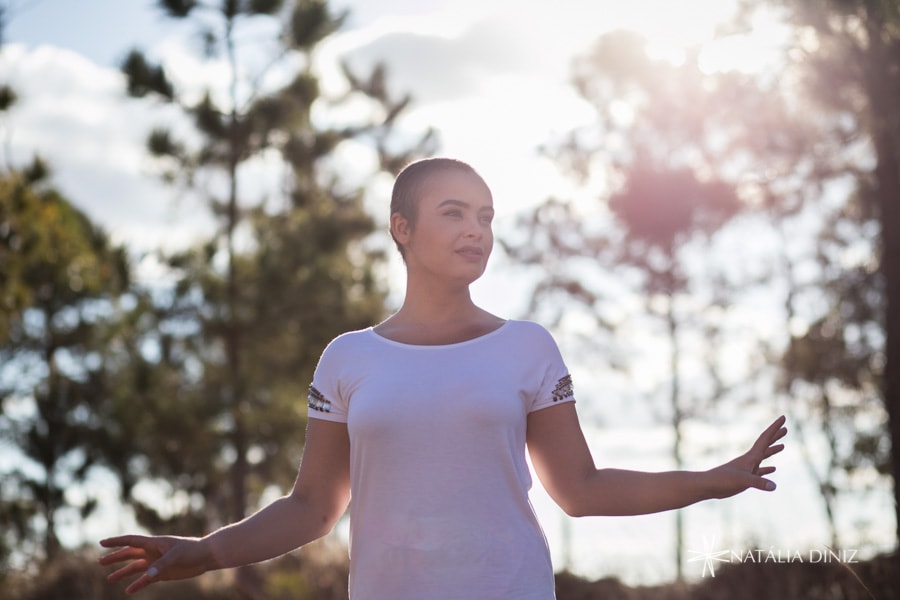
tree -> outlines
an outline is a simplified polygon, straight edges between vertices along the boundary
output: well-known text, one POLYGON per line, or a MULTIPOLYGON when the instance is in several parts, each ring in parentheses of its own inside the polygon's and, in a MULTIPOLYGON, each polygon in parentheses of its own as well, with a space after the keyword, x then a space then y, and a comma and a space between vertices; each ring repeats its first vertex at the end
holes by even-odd
POLYGON ((375 228, 363 205, 363 191, 348 185, 329 166, 330 157, 349 139, 371 144, 381 169, 396 170, 431 143, 426 135, 418 148, 394 150, 390 131, 410 97, 394 99, 387 93, 383 66, 364 79, 347 71, 351 86, 348 95, 367 99, 380 119, 331 127, 318 126, 312 117, 313 106, 325 104, 313 68, 314 48, 343 22, 319 0, 288 2, 159 2, 171 18, 194 20, 205 43, 205 57, 222 61, 230 78, 220 89, 203 90, 198 99, 170 83, 165 67, 153 65, 136 50, 123 63, 130 95, 171 101, 190 118, 199 141, 191 145, 162 127, 149 134, 148 146, 169 181, 205 198, 217 223, 215 233, 195 247, 165 255, 175 285, 150 295, 155 307, 155 324, 145 329, 155 350, 146 367, 150 383, 163 370, 172 387, 147 386, 149 406, 142 413, 143 427, 156 432, 153 438, 141 438, 124 426, 118 436, 129 440, 131 460, 119 462, 123 480, 153 479, 177 499, 175 509, 167 512, 131 496, 144 523, 156 530, 174 528, 186 534, 242 518, 274 484, 284 488, 293 476, 302 443, 305 390, 322 347, 339 332, 367 325, 382 317, 384 293, 375 269, 383 253, 365 242, 375 228), (286 171, 282 196, 268 199, 252 192, 247 168, 264 163, 286 171), (240 45, 242 27, 252 25, 259 31, 264 21, 272 29, 283 23, 273 60, 258 69, 260 40, 240 45), (241 50, 253 54, 254 61, 241 60, 241 50))
MULTIPOLYGON (((17 97, 14 89, 6 83, 0 81, 0 115, 6 113, 14 104, 17 97)), ((13 11, 11 9, 15 8, 8 2, 0 2, 0 47, 1 49, 5 40, 5 29, 13 11)))
POLYGON ((23 455, 24 460, 4 476, 2 519, 10 525, 3 537, 13 532, 28 547, 38 534, 42 537, 38 553, 51 560, 60 550, 57 534, 58 517, 65 508, 76 508, 83 518, 92 512, 96 504, 89 493, 81 500, 65 492, 80 486, 100 460, 95 443, 103 430, 100 332, 129 281, 128 263, 123 249, 111 245, 103 232, 59 194, 34 176, 36 169, 31 169, 32 176, 17 172, 5 172, 0 180, 0 257, 4 266, 0 279, 0 366, 0 399, 3 409, 1 436, 23 455))
POLYGON ((883 296, 880 310, 883 330, 882 367, 876 371, 880 376, 883 401, 888 416, 896 509, 895 520, 900 540, 900 389, 900 114, 896 109, 900 98, 900 4, 896 0, 856 0, 847 2, 775 2, 787 10, 788 16, 797 28, 807 100, 824 113, 823 130, 843 151, 837 153, 831 169, 852 177, 853 188, 847 204, 853 206, 859 221, 877 224, 877 271, 883 296))
POLYGON ((897 110, 900 92, 900 3, 893 1, 860 1, 851 2, 829 2, 823 7, 814 7, 800 3, 791 4, 792 16, 801 27, 815 33, 822 47, 811 59, 810 82, 813 90, 840 89, 841 94, 815 95, 837 119, 855 113, 860 133, 868 138, 876 164, 867 176, 859 179, 860 193, 878 224, 880 248, 878 270, 884 286, 885 300, 883 317, 884 335, 883 395, 889 418, 892 446, 896 524, 900 528, 900 394, 900 115, 897 110))
POLYGON ((829 522, 831 547, 844 548, 837 522, 841 497, 850 494, 859 499, 872 485, 871 472, 889 475, 889 448, 884 429, 885 414, 879 395, 881 332, 880 316, 884 295, 871 260, 839 269, 834 268, 848 247, 858 246, 864 230, 856 218, 841 209, 834 218, 826 221, 815 239, 821 274, 814 282, 801 282, 797 266, 788 260, 785 266, 788 293, 784 301, 788 327, 796 322, 808 297, 815 297, 822 313, 807 326, 795 327, 786 348, 774 354, 781 362, 783 372, 778 385, 792 400, 789 406, 795 435, 808 450, 804 455, 810 475, 820 490, 829 522), (809 442, 812 437, 819 437, 826 445, 826 452, 814 450, 819 445, 809 442))
MULTIPOLYGON (((873 317, 882 301, 881 286, 868 286, 871 261, 847 258, 850 242, 858 255, 866 246, 849 240, 866 230, 868 190, 864 170, 844 159, 859 156, 859 136, 854 136, 855 115, 843 113, 836 119, 810 112, 801 92, 788 84, 795 72, 755 77, 732 72, 704 74, 697 67, 697 56, 690 53, 679 68, 648 61, 635 35, 616 34, 602 38, 593 54, 578 64, 575 80, 581 94, 597 109, 598 122, 573 132, 549 153, 585 190, 587 199, 547 202, 526 220, 533 234, 529 245, 515 249, 520 260, 545 264, 551 275, 537 286, 537 300, 568 295, 590 307, 600 323, 619 324, 608 316, 623 313, 610 302, 621 281, 638 282, 648 303, 646 312, 668 316, 671 375, 670 395, 676 441, 679 421, 678 344, 688 321, 682 308, 679 322, 672 311, 680 293, 685 299, 701 290, 725 292, 708 296, 713 320, 700 327, 705 336, 715 332, 732 310, 736 295, 727 292, 734 285, 748 293, 754 286, 785 282, 785 330, 796 331, 798 321, 809 324, 802 334, 760 341, 780 371, 780 396, 791 411, 810 410, 827 443, 823 470, 813 470, 831 522, 841 487, 858 494, 857 475, 881 466, 885 450, 879 442, 879 411, 872 404, 873 383, 879 379, 880 336, 873 332, 873 317), (740 209, 745 226, 753 221, 803 244, 804 256, 770 256, 770 265, 786 264, 786 269, 747 269, 751 276, 741 279, 736 268, 718 272, 713 252, 676 262, 679 253, 690 253, 695 242, 685 243, 690 232, 715 232, 740 209), (864 186, 837 212, 831 204, 849 174, 864 186), (616 268, 617 277, 593 276, 585 256, 616 268), (798 283, 793 274, 796 259, 817 278, 798 283), (608 200, 587 219, 584 209, 596 195, 608 200), (622 265, 638 266, 643 277, 632 280, 622 265), (802 307, 800 287, 819 301, 802 307), (819 237, 804 237, 812 219, 819 237), (705 262, 712 269, 696 269, 705 262), (694 265, 692 278, 685 268, 694 265), (823 297, 834 303, 823 307, 823 297)), ((727 390, 713 370, 708 399, 723 398, 727 390)), ((761 375, 765 366, 748 359, 746 376, 761 375)), ((743 235, 735 227, 726 236, 743 235)), ((754 240, 743 241, 749 247, 760 245, 754 240)))
MULTIPOLYGON (((738 182, 728 176, 719 128, 727 119, 721 99, 739 94, 745 83, 734 79, 705 77, 691 64, 678 67, 648 59, 640 37, 623 31, 602 36, 593 50, 576 63, 575 84, 581 95, 596 109, 597 121, 572 133, 547 151, 566 173, 584 187, 585 199, 564 201, 552 199, 524 220, 529 232, 528 243, 508 248, 515 258, 527 264, 543 264, 547 275, 535 291, 535 305, 572 306, 558 300, 561 295, 587 307, 601 328, 611 331, 624 325, 622 315, 622 306, 632 301, 643 309, 640 317, 651 330, 658 321, 652 335, 668 347, 664 365, 653 369, 665 372, 667 402, 663 413, 673 432, 672 458, 677 469, 685 467, 682 430, 686 420, 697 417, 698 406, 707 406, 725 394, 712 368, 706 391, 681 383, 691 352, 684 349, 692 343, 694 351, 712 341, 730 289, 724 276, 709 285, 719 265, 704 256, 704 244, 711 244, 719 231, 745 208, 737 192, 738 182), (618 283, 608 273, 616 272, 618 283)), ((681 511, 675 513, 677 576, 682 577, 683 524, 681 511)))

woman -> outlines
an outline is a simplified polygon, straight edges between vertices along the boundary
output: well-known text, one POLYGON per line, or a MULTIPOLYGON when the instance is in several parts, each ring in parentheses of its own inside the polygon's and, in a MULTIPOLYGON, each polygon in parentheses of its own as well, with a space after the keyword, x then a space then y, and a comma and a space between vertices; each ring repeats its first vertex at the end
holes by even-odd
POLYGON ((129 535, 102 540, 102 546, 118 549, 100 559, 102 564, 129 562, 109 576, 112 582, 138 575, 126 590, 131 594, 157 581, 187 578, 210 570, 239 566, 279 556, 328 533, 353 499, 350 518, 350 595, 353 600, 495 598, 547 600, 554 598, 554 582, 548 547, 527 497, 531 481, 525 457, 527 447, 535 470, 550 496, 570 515, 635 515, 675 509, 706 499, 728 497, 750 488, 772 491, 776 485, 765 477, 776 469, 759 463, 784 449, 777 441, 786 434, 783 416, 766 429, 747 453, 708 471, 649 473, 595 467, 576 416, 571 378, 549 333, 534 323, 504 320, 474 305, 468 286, 483 274, 492 248, 493 200, 487 184, 467 163, 438 157, 410 164, 397 178, 392 196, 390 230, 407 268, 407 291, 401 310, 375 327, 339 336, 324 350, 310 388, 307 442, 293 491, 246 519, 200 538, 129 535))

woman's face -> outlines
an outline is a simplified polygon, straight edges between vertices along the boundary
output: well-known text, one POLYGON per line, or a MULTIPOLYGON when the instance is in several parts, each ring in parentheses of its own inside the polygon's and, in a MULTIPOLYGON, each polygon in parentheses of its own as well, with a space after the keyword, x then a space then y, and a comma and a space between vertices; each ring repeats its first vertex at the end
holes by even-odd
POLYGON ((491 192, 481 178, 469 172, 458 170, 445 170, 429 177, 418 200, 416 218, 413 227, 401 215, 393 215, 391 223, 395 236, 404 247, 407 266, 410 275, 422 274, 471 283, 483 274, 493 246, 492 222, 494 214, 491 192))

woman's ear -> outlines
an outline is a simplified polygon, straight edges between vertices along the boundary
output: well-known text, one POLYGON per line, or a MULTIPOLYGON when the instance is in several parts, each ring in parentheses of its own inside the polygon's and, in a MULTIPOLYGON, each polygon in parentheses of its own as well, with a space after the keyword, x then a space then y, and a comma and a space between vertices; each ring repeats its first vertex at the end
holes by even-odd
POLYGON ((391 235, 398 244, 405 246, 408 242, 411 229, 409 220, 400 213, 393 213, 390 218, 390 227, 391 235))

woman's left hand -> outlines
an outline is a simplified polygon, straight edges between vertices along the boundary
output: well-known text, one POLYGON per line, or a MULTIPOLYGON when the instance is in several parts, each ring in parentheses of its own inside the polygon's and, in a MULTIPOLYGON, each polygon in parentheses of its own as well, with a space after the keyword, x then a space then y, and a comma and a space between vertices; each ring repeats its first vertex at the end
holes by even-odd
POLYGON ((751 448, 747 452, 728 462, 711 470, 714 483, 713 497, 720 498, 726 498, 739 493, 749 488, 755 488, 766 491, 773 491, 776 487, 775 483, 765 477, 775 472, 776 468, 772 466, 762 466, 761 462, 784 450, 784 444, 776 443, 788 433, 785 424, 786 418, 782 415, 763 431, 751 448))

